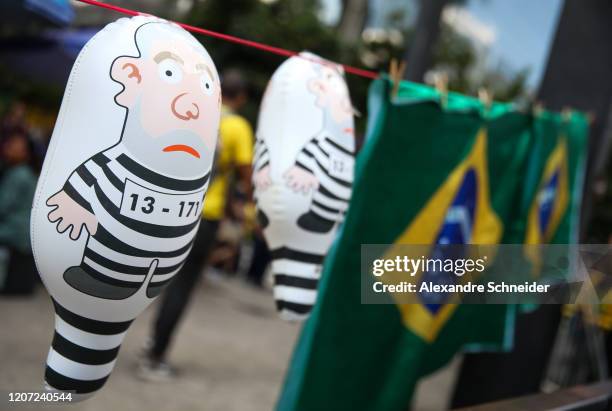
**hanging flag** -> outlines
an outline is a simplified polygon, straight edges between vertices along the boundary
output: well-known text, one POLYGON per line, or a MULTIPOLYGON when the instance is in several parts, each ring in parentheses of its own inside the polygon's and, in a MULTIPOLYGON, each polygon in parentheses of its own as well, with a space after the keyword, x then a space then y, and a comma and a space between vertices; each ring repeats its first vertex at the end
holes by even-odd
POLYGON ((444 106, 432 99, 432 89, 403 82, 397 98, 390 102, 388 80, 378 80, 371 85, 369 107, 370 115, 366 142, 357 160, 353 195, 343 228, 324 265, 319 299, 298 343, 277 408, 281 410, 356 409, 404 410, 408 408, 416 382, 422 376, 442 366, 464 345, 473 344, 501 349, 508 347, 509 335, 506 306, 457 305, 431 295, 420 295, 417 304, 364 305, 360 303, 360 249, 363 244, 389 244, 388 256, 397 244, 486 244, 499 243, 516 207, 512 203, 518 198, 530 143, 530 117, 513 111, 513 106, 494 104, 486 116, 479 100, 450 94, 444 106))
MULTIPOLYGON (((432 244, 432 249, 435 245, 448 244, 496 244, 502 235, 502 223, 491 207, 489 192, 488 173, 486 155, 487 135, 485 129, 480 129, 465 159, 460 162, 412 221, 405 231, 395 240, 393 244, 432 244)), ((404 325, 426 341, 433 341, 452 313, 457 308, 457 304, 445 304, 445 301, 440 301, 437 294, 421 294, 422 304, 398 304, 404 325)), ((438 272, 424 272, 420 281, 423 282, 435 280, 427 277, 438 276, 438 272)), ((456 280, 451 276, 443 276, 447 280, 456 280)), ((448 299, 448 294, 443 295, 448 299)))
POLYGON ((525 187, 524 198, 528 206, 524 244, 562 243, 572 243, 577 241, 577 220, 582 188, 583 168, 588 126, 585 117, 579 114, 563 115, 549 113, 543 113, 536 118, 533 129, 535 145, 530 162, 530 182, 525 187))
POLYGON ((542 112, 535 117, 532 128, 533 138, 528 167, 522 193, 519 215, 516 219, 515 230, 508 236, 510 242, 524 243, 524 254, 530 270, 534 276, 540 276, 544 249, 536 246, 543 244, 575 244, 578 240, 578 225, 580 205, 588 129, 588 124, 585 117, 579 113, 561 114, 542 112))
POLYGON ((547 243, 551 240, 568 208, 569 197, 568 193, 567 148, 566 137, 559 135, 557 139, 555 146, 546 160, 539 186, 530 208, 527 223, 526 244, 536 244, 547 243))

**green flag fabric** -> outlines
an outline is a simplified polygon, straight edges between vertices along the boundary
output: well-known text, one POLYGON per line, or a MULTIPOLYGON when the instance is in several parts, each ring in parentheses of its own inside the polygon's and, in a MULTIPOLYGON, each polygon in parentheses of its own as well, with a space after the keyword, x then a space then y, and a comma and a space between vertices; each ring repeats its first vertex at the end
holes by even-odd
POLYGON ((584 116, 575 113, 563 114, 544 112, 535 119, 533 127, 533 144, 523 199, 523 218, 518 218, 517 223, 526 223, 524 242, 528 244, 553 243, 564 244, 577 242, 579 213, 585 157, 586 141, 589 126, 584 116))
MULTIPOLYGON (((278 410, 407 410, 418 379, 447 363, 458 350, 468 345, 504 350, 510 347, 514 311, 503 305, 462 305, 430 300, 424 294, 418 304, 365 305, 361 303, 361 244, 495 244, 505 241, 506 226, 521 229, 514 219, 527 219, 529 206, 517 207, 522 202, 526 204, 548 180, 541 176, 546 164, 533 167, 534 143, 539 125, 532 115, 518 112, 513 105, 495 103, 487 108, 477 99, 454 94, 442 97, 435 89, 402 81, 397 97, 390 98, 391 81, 385 78, 372 82, 369 99, 369 123, 364 146, 357 159, 353 194, 343 227, 324 264, 317 303, 299 338, 277 406, 278 410), (536 175, 539 169, 530 193, 526 193, 525 180, 528 173, 536 175)), ((583 128, 568 127, 565 146, 580 145, 583 128)), ((564 208, 559 225, 578 211, 571 205, 564 208)), ((566 163, 575 177, 578 161, 566 163)), ((567 190, 578 190, 575 181, 567 190)), ((551 147, 541 148, 550 155, 551 147)))

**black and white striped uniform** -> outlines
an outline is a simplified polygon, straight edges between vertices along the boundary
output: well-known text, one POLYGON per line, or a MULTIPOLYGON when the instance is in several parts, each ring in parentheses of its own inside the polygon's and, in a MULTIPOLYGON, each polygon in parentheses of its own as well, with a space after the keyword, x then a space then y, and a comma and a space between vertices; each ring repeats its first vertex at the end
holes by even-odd
POLYGON ((319 186, 313 195, 310 210, 319 217, 330 221, 341 222, 347 209, 351 194, 353 180, 354 158, 354 148, 329 138, 325 133, 321 133, 308 142, 298 155, 296 159, 296 165, 315 175, 319 182, 319 186))
POLYGON ((276 307, 281 317, 286 320, 301 320, 307 317, 315 303, 322 262, 325 255, 307 252, 293 248, 281 247, 271 251, 272 262, 271 266, 274 282, 273 290, 276 307))
POLYGON ((90 319, 74 313, 61 306, 57 301, 53 300, 55 308, 55 330, 51 348, 48 355, 45 373, 45 382, 49 390, 74 391, 78 394, 87 395, 99 390, 105 383, 113 368, 121 344, 132 321, 116 322, 107 322, 90 319), (78 340, 79 344, 73 343, 78 340))
POLYGON ((258 137, 257 137, 255 142, 253 164, 253 169, 254 173, 260 171, 267 166, 269 166, 269 162, 270 158, 269 154, 268 149, 264 141, 258 137))
POLYGON ((152 271, 153 273, 147 290, 161 288, 179 271, 190 250, 200 220, 203 198, 209 175, 189 180, 177 179, 156 173, 136 161, 121 143, 95 155, 77 168, 70 176, 63 189, 74 201, 95 215, 98 221, 97 232, 88 238, 80 268, 97 280, 113 286, 132 288, 135 293, 152 271))
MULTIPOLYGON (((257 137, 256 138, 254 149, 253 168, 253 178, 255 177, 256 173, 269 166, 270 164, 270 157, 268 149, 264 141, 261 138, 257 137)), ((265 213, 261 209, 257 208, 257 219, 261 227, 265 229, 269 224, 269 220, 265 213)), ((253 194, 253 197, 256 203, 258 200, 258 195, 256 189, 253 194)))
MULTIPOLYGON (((321 133, 308 142, 296 158, 296 165, 315 175, 319 182, 319 187, 313 194, 309 210, 319 218, 332 222, 338 223, 343 220, 350 199, 353 179, 354 159, 354 150, 352 146, 345 146, 329 138, 325 133, 321 133)), ((316 301, 319 278, 324 255, 293 248, 283 247, 271 250, 272 260, 272 270, 274 277, 274 294, 277 308, 282 318, 290 320, 301 320, 307 317, 316 301)))
MULTIPOLYGON (((199 225, 203 196, 208 180, 208 174, 196 179, 186 180, 172 178, 153 172, 135 160, 123 145, 119 144, 94 156, 79 166, 70 176, 63 188, 64 192, 78 204, 94 214, 98 221, 97 232, 88 238, 80 267, 86 274, 107 285, 134 290, 130 295, 136 293, 148 277, 147 297, 152 298, 179 271, 191 248, 192 242, 199 225)), ((93 393, 103 386, 111 372, 123 338, 132 320, 121 322, 107 322, 83 317, 63 307, 54 300, 56 315, 56 327, 51 349, 48 356, 45 380, 50 389, 63 390, 76 390, 77 394, 93 393)))

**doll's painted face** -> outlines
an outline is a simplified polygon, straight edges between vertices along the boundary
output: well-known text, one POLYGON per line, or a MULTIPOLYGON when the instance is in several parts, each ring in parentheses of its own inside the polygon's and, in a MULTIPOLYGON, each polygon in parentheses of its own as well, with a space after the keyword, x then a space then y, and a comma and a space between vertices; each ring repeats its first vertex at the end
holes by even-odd
POLYGON ((124 85, 124 89, 116 98, 117 103, 129 109, 123 139, 138 138, 140 147, 147 151, 147 157, 156 158, 158 163, 167 162, 192 162, 201 159, 211 159, 215 148, 219 121, 220 95, 220 85, 216 70, 209 58, 186 41, 176 36, 159 36, 139 46, 142 57, 119 57, 114 62, 111 70, 112 78, 124 85), (142 128, 141 132, 133 132, 137 128, 142 128))
POLYGON ((332 119, 339 124, 343 124, 352 121, 353 111, 347 86, 343 78, 339 72, 333 68, 326 65, 321 65, 317 71, 318 75, 309 82, 308 87, 317 97, 316 104, 323 109, 328 111, 332 119))

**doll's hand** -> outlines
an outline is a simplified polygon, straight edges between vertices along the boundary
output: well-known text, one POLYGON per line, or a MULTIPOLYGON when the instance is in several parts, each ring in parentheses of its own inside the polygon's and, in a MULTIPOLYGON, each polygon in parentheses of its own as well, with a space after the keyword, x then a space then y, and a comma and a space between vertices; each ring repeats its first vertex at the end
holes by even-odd
POLYGON ((307 193, 312 189, 317 189, 319 185, 318 180, 315 175, 308 171, 302 168, 297 166, 293 166, 282 175, 287 181, 287 185, 291 188, 296 192, 300 192, 307 193))
POLYGON ((59 233, 63 233, 69 230, 69 237, 76 241, 80 236, 84 225, 90 235, 94 235, 97 230, 98 222, 96 216, 84 208, 75 201, 62 190, 49 198, 46 203, 48 206, 54 208, 48 213, 48 218, 51 223, 58 223, 56 228, 59 233))
POLYGON ((253 177, 253 183, 257 189, 263 191, 270 187, 272 183, 270 176, 270 166, 265 166, 260 170, 255 173, 253 177))

